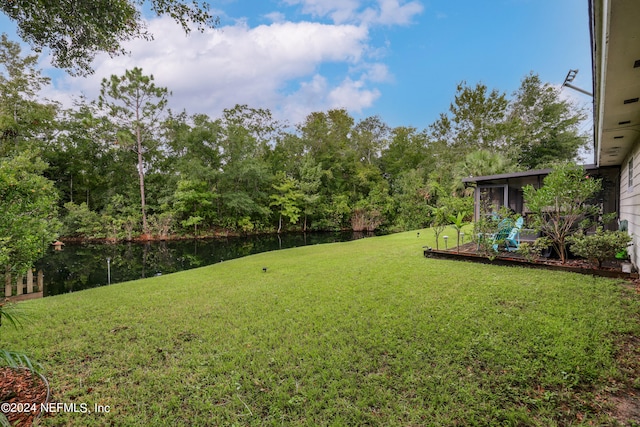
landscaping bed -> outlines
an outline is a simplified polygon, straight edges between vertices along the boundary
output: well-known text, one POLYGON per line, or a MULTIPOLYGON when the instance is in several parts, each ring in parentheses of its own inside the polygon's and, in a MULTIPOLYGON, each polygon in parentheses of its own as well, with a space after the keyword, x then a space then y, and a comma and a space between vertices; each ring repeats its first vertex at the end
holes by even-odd
POLYGON ((26 426, 31 426, 35 420, 41 416, 40 405, 48 403, 49 393, 48 384, 44 378, 28 369, 22 368, 16 368, 4 367, 0 369, 0 400, 3 404, 2 412, 7 418, 11 425, 26 426), (9 404, 10 411, 5 411, 4 405, 9 404))
POLYGON ((563 271, 611 278, 634 279, 639 278, 638 273, 623 273, 620 261, 607 261, 599 269, 589 262, 583 259, 569 259, 563 264, 559 259, 549 258, 540 258, 529 260, 519 254, 511 252, 499 252, 488 255, 476 252, 476 243, 471 242, 461 246, 460 251, 456 248, 444 250, 438 250, 428 247, 424 247, 424 256, 428 258, 435 258, 466 261, 501 266, 517 266, 533 268, 538 268, 557 271, 563 271))

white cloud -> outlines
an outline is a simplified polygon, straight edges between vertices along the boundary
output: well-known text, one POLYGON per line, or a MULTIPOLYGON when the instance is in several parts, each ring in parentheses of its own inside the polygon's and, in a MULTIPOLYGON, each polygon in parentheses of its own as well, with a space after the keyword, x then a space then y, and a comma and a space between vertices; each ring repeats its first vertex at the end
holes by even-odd
POLYGON ((366 75, 355 81, 348 77, 343 80, 339 85, 331 87, 326 78, 316 73, 310 80, 302 82, 297 91, 287 96, 279 114, 287 118, 292 123, 301 123, 310 112, 317 111, 325 111, 331 109, 343 108, 351 112, 361 113, 363 109, 371 107, 381 94, 377 88, 369 88, 367 84, 368 79, 366 75))
POLYGON ((393 77, 390 72, 388 68, 385 64, 379 63, 367 63, 360 67, 364 70, 363 78, 367 80, 376 83, 385 83, 393 81, 393 77))
POLYGON ((302 5, 302 12, 313 16, 314 17, 330 17, 334 22, 339 24, 354 21, 357 16, 357 11, 360 5, 360 0, 283 0, 290 5, 302 5))
POLYGON ((185 109, 190 113, 203 112, 215 117, 225 108, 244 103, 256 107, 269 108, 276 112, 301 111, 305 114, 334 105, 349 86, 345 83, 329 84, 326 78, 317 73, 324 63, 344 64, 344 75, 348 74, 350 69, 366 70, 359 81, 357 89, 352 83, 351 95, 355 97, 349 104, 357 110, 371 104, 372 94, 378 93, 366 87, 366 82, 381 82, 389 73, 383 64, 366 64, 368 31, 365 27, 350 25, 333 25, 309 22, 282 22, 250 28, 243 23, 208 31, 203 34, 195 32, 186 38, 181 28, 169 18, 158 18, 149 23, 150 31, 156 36, 154 41, 133 41, 127 45, 132 55, 111 58, 106 55, 99 56, 94 63, 95 74, 85 78, 66 77, 50 96, 60 99, 60 92, 77 94, 85 93, 89 99, 97 98, 102 78, 115 74, 120 75, 135 66, 142 67, 144 74, 153 74, 157 85, 167 87, 173 92, 169 105, 175 110, 185 109), (292 96, 285 92, 291 81, 307 81, 296 91, 303 99, 295 102, 296 108, 287 107, 285 103, 294 102, 292 96))
POLYGON ((300 123, 311 111, 322 111, 326 110, 326 95, 328 92, 329 85, 326 78, 316 73, 310 80, 300 83, 299 89, 295 92, 286 96, 281 105, 280 115, 287 118, 290 123, 300 123))
POLYGON ((285 21, 286 20, 286 16, 282 13, 280 12, 274 11, 263 16, 267 19, 273 22, 280 23, 285 21))
POLYGON ((340 86, 336 87, 329 93, 328 98, 331 108, 344 108, 350 111, 362 112, 363 108, 370 107, 373 103, 380 95, 379 89, 367 89, 365 79, 354 81, 347 77, 340 86))
POLYGON ((411 23, 414 16, 423 12, 423 7, 421 3, 414 1, 402 4, 399 0, 378 0, 378 7, 366 9, 362 16, 362 22, 369 24, 396 25, 407 25, 411 23))
POLYGON ((347 23, 356 23, 359 25, 406 25, 411 23, 414 16, 421 13, 425 7, 418 1, 392 0, 376 0, 375 2, 359 0, 285 0, 285 3, 292 5, 302 5, 302 12, 317 17, 328 17, 338 24, 347 23), (375 3, 370 6, 364 6, 369 3, 375 3))

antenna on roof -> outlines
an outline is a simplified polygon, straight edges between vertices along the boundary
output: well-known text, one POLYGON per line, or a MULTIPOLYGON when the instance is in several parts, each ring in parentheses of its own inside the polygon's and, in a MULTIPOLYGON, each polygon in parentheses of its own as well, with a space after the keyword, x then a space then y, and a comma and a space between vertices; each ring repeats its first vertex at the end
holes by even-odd
POLYGON ((575 78, 579 70, 578 69, 572 70, 574 69, 570 69, 562 85, 562 87, 568 87, 582 93, 587 95, 593 97, 593 94, 585 90, 575 86, 571 84, 575 78))

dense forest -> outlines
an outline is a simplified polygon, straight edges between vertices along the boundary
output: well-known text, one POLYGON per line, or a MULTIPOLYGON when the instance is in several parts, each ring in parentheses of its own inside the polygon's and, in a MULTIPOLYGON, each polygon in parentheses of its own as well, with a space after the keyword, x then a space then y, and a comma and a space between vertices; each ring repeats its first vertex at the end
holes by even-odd
POLYGON ((79 97, 71 109, 41 98, 40 93, 50 82, 37 67, 37 56, 22 54, 20 46, 3 35, 0 45, 0 187, 4 212, 15 212, 2 218, 1 229, 14 230, 39 217, 42 237, 55 231, 66 237, 122 239, 157 237, 309 230, 398 230, 425 227, 444 206, 451 215, 472 213, 471 201, 460 178, 545 167, 557 161, 574 159, 588 140, 578 129, 585 112, 560 96, 559 89, 543 81, 533 72, 523 77, 519 88, 512 95, 478 84, 459 83, 449 109, 424 130, 408 126, 391 128, 378 116, 356 120, 344 109, 310 113, 302 123, 292 124, 276 120, 268 110, 242 105, 226 108, 219 118, 167 108, 171 88, 157 87, 152 76, 137 68, 103 79, 98 100, 79 97), (28 203, 22 195, 31 193, 28 203))

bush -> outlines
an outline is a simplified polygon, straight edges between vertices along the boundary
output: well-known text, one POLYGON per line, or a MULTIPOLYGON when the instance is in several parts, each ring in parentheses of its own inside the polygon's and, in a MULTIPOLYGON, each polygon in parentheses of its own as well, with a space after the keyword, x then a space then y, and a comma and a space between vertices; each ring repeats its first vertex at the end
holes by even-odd
POLYGON ((521 242, 516 252, 521 255, 525 257, 526 260, 530 262, 537 259, 541 256, 543 252, 547 250, 551 244, 550 239, 546 237, 542 237, 537 239, 531 243, 525 242, 521 242))
POLYGON ((69 236, 80 236, 90 238, 104 238, 107 234, 101 216, 97 213, 89 209, 86 203, 82 203, 79 205, 69 202, 64 205, 67 213, 63 219, 63 234, 69 236))
POLYGON ((255 224, 252 222, 250 216, 246 216, 241 218, 237 221, 237 225, 244 233, 248 233, 252 232, 255 228, 255 224))
POLYGON ((168 212, 164 212, 162 213, 149 216, 149 228, 152 234, 159 237, 163 239, 168 237, 174 223, 174 219, 172 213, 168 212))
POLYGON ((568 238, 567 242, 571 244, 571 251, 576 255, 587 259, 601 268, 603 260, 614 258, 618 252, 624 251, 631 241, 631 237, 626 232, 620 231, 603 231, 600 226, 594 235, 585 235, 582 231, 568 238))
POLYGON ((367 207, 365 208, 357 208, 353 210, 351 218, 351 226, 352 230, 357 232, 366 231, 374 231, 384 222, 384 218, 381 212, 373 207, 367 207))
POLYGON ((544 179, 542 188, 537 189, 530 185, 525 186, 523 190, 524 200, 531 213, 532 225, 538 230, 551 239, 553 247, 559 255, 563 264, 567 257, 566 245, 570 236, 578 229, 588 228, 591 224, 590 218, 598 217, 600 211, 599 206, 590 204, 591 199, 601 190, 602 186, 601 180, 592 179, 585 175, 583 168, 574 164, 559 165, 548 175, 544 179))

